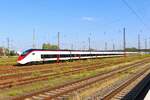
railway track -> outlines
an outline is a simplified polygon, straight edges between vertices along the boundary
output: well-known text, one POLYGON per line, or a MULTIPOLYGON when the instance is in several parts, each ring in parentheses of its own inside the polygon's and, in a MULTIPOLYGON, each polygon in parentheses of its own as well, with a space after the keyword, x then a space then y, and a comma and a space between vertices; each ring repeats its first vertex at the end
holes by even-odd
MULTIPOLYGON (((41 70, 38 72, 47 73, 49 74, 40 75, 42 76, 33 77, 29 77, 25 78, 24 76, 28 76, 32 75, 33 72, 31 71, 32 72, 28 72, 17 74, 13 75, 15 74, 4 76, 0 76, 0 81, 1 79, 0 85, 0 89, 9 88, 15 86, 27 84, 39 81, 47 80, 51 78, 49 77, 56 78, 61 77, 63 75, 69 75, 78 73, 82 71, 86 71, 84 70, 88 71, 95 70, 99 68, 99 69, 101 68, 108 67, 110 67, 108 66, 112 64, 106 64, 108 63, 101 64, 97 63, 98 64, 91 64, 85 67, 81 66, 72 66, 73 69, 68 71, 66 71, 59 73, 51 73, 54 71, 51 69, 41 70)), ((122 63, 120 62, 122 61, 117 61, 113 63, 114 64, 122 63)))
MULTIPOLYGON (((107 64, 102 64, 98 65, 94 65, 89 67, 78 68, 73 70, 67 71, 60 73, 54 73, 40 76, 36 77, 22 78, 20 78, 16 80, 12 79, 7 81, 0 82, 0 89, 9 88, 15 86, 27 84, 39 81, 44 81, 45 80, 57 78, 62 76, 76 74, 76 73, 80 73, 82 71, 86 71, 84 70, 88 71, 95 70, 99 68, 104 68, 104 66, 109 65, 107 64), (103 67, 99 67, 99 66, 103 66, 103 67)), ((4 76, 3 79, 5 79, 4 76)))
MULTIPOLYGON (((81 67, 85 66, 90 65, 89 63, 84 64, 86 63, 76 63, 75 61, 74 65, 64 63, 52 64, 37 65, 28 66, 22 67, 11 67, 13 66, 8 67, 8 68, 4 66, 1 68, 0 69, 0 75, 8 74, 12 74, 24 72, 36 71, 50 69, 55 68, 59 68, 64 67, 62 68, 67 67, 81 67)), ((112 58, 114 59, 113 62, 114 63, 120 63, 125 61, 125 59, 123 58, 112 58)), ((98 63, 94 61, 95 62, 91 64, 98 64, 102 63, 104 62, 98 62, 98 63)), ((106 62, 108 63, 111 61, 106 62)))
MULTIPOLYGON (((94 65, 96 64, 91 64, 91 66, 88 65, 87 67, 83 67, 79 66, 75 69, 69 71, 65 71, 61 73, 52 73, 40 76, 35 77, 21 78, 21 75, 17 76, 17 79, 14 79, 13 76, 9 77, 11 80, 5 80, 1 82, 0 83, 0 89, 10 88, 16 86, 28 84, 35 82, 42 81, 50 79, 52 79, 67 75, 71 75, 73 74, 80 73, 82 71, 86 71, 84 70, 89 71, 98 69, 103 68, 107 65, 107 67, 111 64, 102 64, 94 65), (100 67, 101 66, 103 67, 100 67)), ((4 76, 3 79, 7 79, 8 77, 9 76, 4 76)), ((26 76, 26 74, 29 75, 27 74, 31 75, 29 73, 25 73, 26 76)), ((108 70, 107 72, 109 72, 108 70)))
MULTIPOLYGON (((26 69, 26 67, 22 69, 22 68, 13 69, 5 70, 0 70, 1 71, 0 74, 0 78, 1 82, 3 80, 11 79, 15 79, 15 78, 17 79, 30 76, 35 72, 37 73, 38 71, 40 74, 47 73, 52 73, 56 71, 56 70, 63 70, 65 68, 69 68, 73 70, 75 70, 80 68, 82 69, 85 65, 85 67, 89 67, 95 65, 99 65, 100 67, 106 65, 105 63, 96 63, 92 64, 87 64, 79 65, 71 66, 63 67, 59 66, 58 69, 54 68, 56 69, 54 69, 50 67, 47 68, 47 65, 45 69, 45 66, 41 67, 33 67, 29 68, 27 67, 26 69)), ((112 64, 118 64, 124 62, 122 61, 116 61, 110 64, 107 63, 107 67, 108 66, 112 64)))
MULTIPOLYGON (((62 68, 63 67, 64 69, 64 65, 66 67, 74 68, 84 66, 91 65, 93 64, 83 64, 75 65, 71 66, 71 65, 64 64, 60 63, 62 64, 58 64, 52 65, 54 64, 46 65, 48 64, 44 65, 35 65, 31 66, 19 67, 8 68, 4 69, 0 69, 0 74, 12 74, 24 72, 38 71, 43 70, 47 70, 55 68, 62 68)), ((100 62, 96 63, 94 64, 100 64, 100 62)))
MULTIPOLYGON (((119 100, 124 98, 124 96, 128 94, 141 80, 142 82, 142 79, 146 77, 150 72, 150 66, 149 68, 150 64, 149 66, 141 71, 139 72, 141 73, 136 74, 123 82, 123 83, 116 87, 109 91, 111 92, 107 93, 104 97, 101 97, 101 99, 106 100, 119 100)), ((136 100, 134 99, 132 98, 136 98, 136 94, 138 94, 138 91, 135 92, 134 90, 134 94, 130 94, 130 100, 133 99, 131 100, 136 100)), ((127 100, 127 96, 126 99, 127 100)))
MULTIPOLYGON (((41 74, 49 73, 53 73, 57 70, 55 69, 59 70, 63 70, 64 68, 68 68, 73 69, 73 70, 77 68, 81 68, 85 66, 86 68, 86 66, 90 66, 94 65, 103 64, 101 65, 102 67, 104 63, 100 62, 96 63, 98 62, 95 63, 95 62, 91 64, 86 64, 72 65, 60 64, 53 66, 55 65, 49 66, 51 65, 33 66, 29 66, 18 68, 14 68, 6 69, 8 68, 4 69, 0 69, 0 79, 1 81, 9 79, 9 80, 11 79, 15 80, 16 79, 27 77, 31 77, 29 76, 33 75, 34 71, 36 74, 37 72, 41 74)), ((114 58, 117 59, 110 64, 117 64, 122 63, 125 61, 121 58, 121 59, 116 58, 118 59, 114 58)), ((107 61, 108 66, 110 65, 107 61)))
MULTIPOLYGON (((8 73, 5 75, 4 73, 0 73, 3 75, 0 76, 0 80, 3 80, 4 78, 4 80, 13 78, 17 78, 21 77, 30 76, 35 72, 38 72, 42 74, 45 73, 43 74, 48 73, 53 73, 57 70, 62 70, 66 68, 71 69, 69 70, 73 70, 85 68, 95 65, 103 66, 104 64, 99 63, 96 63, 92 64, 88 64, 90 65, 84 64, 86 65, 79 65, 81 66, 77 65, 69 67, 61 67, 61 66, 58 68, 52 69, 54 68, 44 68, 44 67, 40 69, 34 69, 36 70, 31 69, 27 71, 25 70, 20 72, 19 70, 17 71, 12 72, 14 73, 8 73)), ((118 61, 117 63, 119 63, 118 61)))
POLYGON ((144 60, 146 61, 142 61, 138 63, 128 64, 130 65, 125 65, 125 67, 112 70, 113 71, 98 74, 98 75, 86 78, 72 82, 56 87, 52 88, 48 88, 37 92, 33 93, 18 97, 12 99, 15 100, 25 100, 23 99, 30 100, 37 100, 42 99, 47 100, 56 99, 60 99, 62 96, 77 90, 83 88, 92 84, 96 82, 101 81, 110 77, 112 77, 112 76, 117 74, 118 73, 123 72, 130 69, 131 68, 139 67, 146 64, 149 60, 144 60))

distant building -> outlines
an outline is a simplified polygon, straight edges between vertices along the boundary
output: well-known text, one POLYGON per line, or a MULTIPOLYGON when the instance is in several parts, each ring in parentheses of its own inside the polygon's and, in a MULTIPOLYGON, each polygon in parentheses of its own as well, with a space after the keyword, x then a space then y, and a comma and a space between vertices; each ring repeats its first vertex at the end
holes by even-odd
POLYGON ((0 56, 4 56, 5 55, 5 51, 4 48, 0 47, 0 56))

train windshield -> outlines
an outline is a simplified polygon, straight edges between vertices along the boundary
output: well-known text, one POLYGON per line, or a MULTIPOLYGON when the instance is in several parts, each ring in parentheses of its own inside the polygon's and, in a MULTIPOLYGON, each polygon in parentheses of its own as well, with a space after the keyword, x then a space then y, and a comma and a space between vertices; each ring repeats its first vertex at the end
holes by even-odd
POLYGON ((22 56, 27 54, 28 53, 32 51, 32 49, 28 49, 30 50, 27 50, 23 52, 22 52, 21 56, 22 54, 22 56))

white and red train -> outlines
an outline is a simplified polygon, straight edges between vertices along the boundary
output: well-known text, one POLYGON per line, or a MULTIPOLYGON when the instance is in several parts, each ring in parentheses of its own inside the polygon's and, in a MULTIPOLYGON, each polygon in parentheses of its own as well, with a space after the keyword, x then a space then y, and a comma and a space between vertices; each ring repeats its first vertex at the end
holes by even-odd
POLYGON ((124 54, 124 52, 115 52, 117 51, 113 52, 109 51, 110 52, 106 51, 108 52, 100 51, 88 51, 72 50, 50 50, 34 49, 30 49, 25 51, 20 55, 19 56, 17 62, 20 64, 24 64, 41 62, 54 61, 67 60, 82 59, 93 58, 106 57, 110 57, 123 56, 124 54))

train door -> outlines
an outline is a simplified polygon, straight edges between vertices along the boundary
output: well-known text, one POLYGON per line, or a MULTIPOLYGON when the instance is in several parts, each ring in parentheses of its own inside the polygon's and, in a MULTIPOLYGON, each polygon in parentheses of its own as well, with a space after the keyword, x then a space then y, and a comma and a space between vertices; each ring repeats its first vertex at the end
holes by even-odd
POLYGON ((57 63, 59 63, 60 55, 59 53, 57 56, 57 63))

